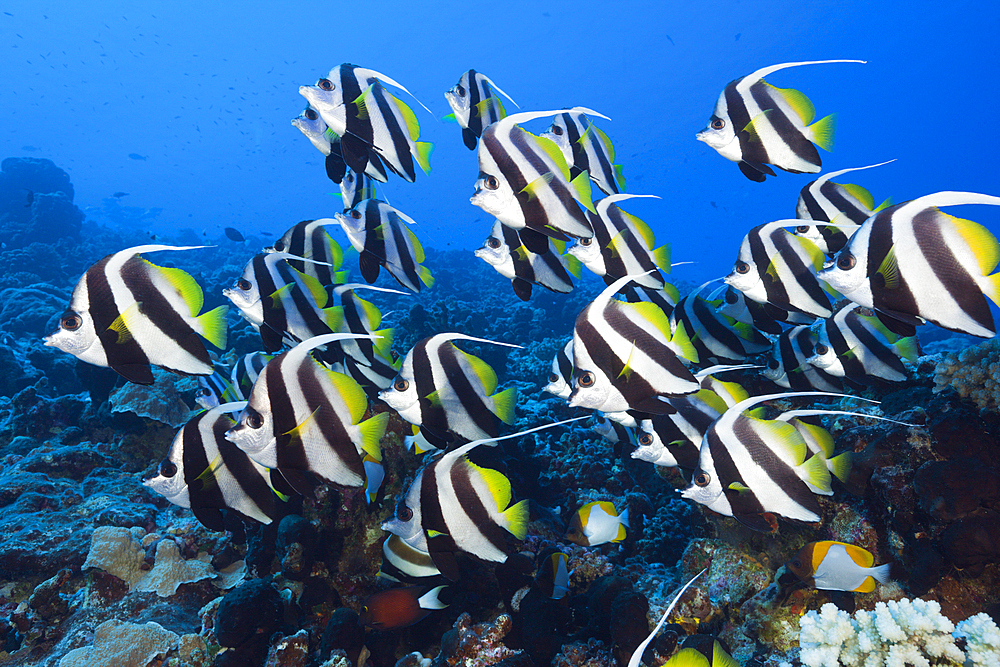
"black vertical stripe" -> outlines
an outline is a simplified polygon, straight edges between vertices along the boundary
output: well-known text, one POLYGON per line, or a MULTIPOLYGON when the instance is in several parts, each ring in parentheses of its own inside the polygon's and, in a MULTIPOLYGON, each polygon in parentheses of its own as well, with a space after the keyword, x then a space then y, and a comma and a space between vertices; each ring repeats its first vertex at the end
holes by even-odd
POLYGON ((421 524, 423 531, 428 538, 427 542, 432 558, 436 552, 453 552, 459 550, 454 538, 450 533, 445 518, 438 491, 438 481, 437 468, 443 460, 440 458, 425 466, 420 474, 420 491, 419 495, 421 524), (432 539, 428 535, 432 530, 442 534, 432 539))
POLYGON ((475 474, 470 464, 460 459, 450 469, 448 482, 452 486, 459 503, 460 508, 479 531, 493 546, 502 551, 506 549, 507 539, 507 531, 495 522, 488 509, 472 484, 471 475, 475 474))
POLYGON ((766 148, 761 141, 751 141, 749 133, 745 129, 752 119, 742 95, 737 91, 737 85, 743 80, 740 78, 729 83, 724 90, 723 94, 726 102, 726 111, 733 130, 739 141, 742 159, 750 163, 766 164, 770 161, 766 148))
POLYGON ((307 355, 296 369, 295 385, 305 399, 308 413, 312 415, 313 422, 318 429, 324 445, 337 460, 339 464, 364 479, 363 460, 339 416, 324 391, 323 382, 319 376, 323 371, 311 356, 307 355))
MULTIPOLYGON (((480 394, 460 365, 459 358, 460 352, 451 342, 446 342, 438 347, 439 355, 439 363, 444 371, 447 383, 465 411, 477 426, 491 437, 498 435, 498 417, 488 408, 480 394)), ((449 429, 456 433, 454 428, 449 429)))
POLYGON ((295 369, 287 367, 287 352, 275 363, 270 363, 263 373, 267 398, 272 419, 273 435, 275 439, 277 466, 279 470, 284 469, 304 471, 309 469, 309 463, 304 450, 300 445, 292 446, 292 437, 289 433, 308 415, 296 415, 288 391, 296 389, 293 381, 295 369))
MULTIPOLYGON (((275 332, 280 337, 288 328, 288 322, 284 308, 274 304, 270 298, 279 288, 266 263, 267 254, 262 253, 257 255, 251 260, 252 270, 251 278, 257 285, 262 309, 263 325, 275 332)), ((276 351, 280 348, 268 349, 271 353, 276 351)))
POLYGON ((432 403, 428 396, 436 390, 433 378, 433 362, 438 357, 437 350, 431 351, 430 343, 441 344, 432 337, 423 340, 414 345, 410 353, 413 372, 413 381, 417 393, 420 411, 421 427, 441 437, 447 432, 449 426, 446 415, 439 407, 432 403))
POLYGON ((187 483, 191 507, 218 509, 225 508, 225 503, 218 485, 215 481, 214 475, 204 475, 211 463, 206 454, 206 446, 203 440, 205 436, 214 437, 214 432, 211 427, 202 429, 205 418, 211 413, 203 413, 203 415, 187 423, 182 429, 181 442, 185 481, 187 483))
MULTIPOLYGON (((787 144, 794 154, 811 165, 819 167, 822 163, 817 149, 812 143, 778 105, 774 98, 777 93, 761 80, 750 86, 750 93, 762 111, 768 110, 767 119, 782 140, 787 144)), ((794 173, 804 173, 800 171, 779 165, 783 169, 794 173)))
POLYGON ((404 227, 405 223, 394 210, 387 208, 383 226, 383 234, 391 235, 392 257, 386 257, 387 261, 400 268, 408 280, 414 285, 419 287, 420 281, 416 269, 416 262, 410 251, 411 246, 404 227))
MULTIPOLYGON (((819 515, 820 507, 815 495, 796 473, 792 467, 779 457, 751 426, 750 420, 740 414, 733 425, 732 434, 736 440, 747 452, 754 463, 763 469, 764 473, 794 501, 804 508, 819 515)), ((768 508, 764 511, 775 511, 768 508)))
POLYGON ((383 149, 378 149, 383 157, 395 158, 398 163, 394 166, 402 170, 401 176, 410 183, 416 179, 413 158, 410 151, 411 140, 408 128, 401 125, 393 105, 388 98, 390 94, 384 87, 380 81, 375 80, 372 86, 373 97, 376 101, 378 111, 386 125, 391 137, 395 155, 389 157, 383 149))
MULTIPOLYGON (((820 192, 836 210, 844 214, 850 221, 859 225, 863 223, 872 213, 858 202, 847 196, 846 191, 842 185, 829 181, 825 181, 820 188, 820 192)), ((829 221, 831 218, 823 218, 829 221)))
POLYGON ((856 311, 852 311, 845 320, 845 324, 858 339, 863 347, 861 354, 869 355, 898 373, 906 376, 906 369, 899 357, 867 326, 865 321, 858 315, 856 311))
MULTIPOLYGON (((226 471, 238 485, 240 494, 245 497, 244 501, 249 501, 262 513, 271 518, 276 518, 274 495, 266 481, 247 455, 234 444, 225 438, 225 433, 233 426, 233 422, 224 414, 218 414, 212 425, 212 435, 226 471)), ((231 507, 231 500, 226 498, 226 505, 231 507)))
POLYGON ((465 76, 467 80, 465 85, 467 94, 469 99, 469 111, 468 128, 477 136, 481 136, 483 131, 490 122, 485 122, 482 116, 477 114, 477 107, 479 103, 489 95, 486 82, 482 78, 474 69, 470 69, 465 76))
MULTIPOLYGON (((113 369, 126 366, 149 366, 150 361, 136 340, 132 336, 119 343, 119 334, 110 327, 121 313, 115 299, 105 271, 108 263, 116 255, 109 255, 93 265, 85 274, 84 278, 87 290, 88 311, 93 321, 96 334, 101 343, 109 365, 113 369)), ((73 311, 67 311, 67 315, 73 311)))

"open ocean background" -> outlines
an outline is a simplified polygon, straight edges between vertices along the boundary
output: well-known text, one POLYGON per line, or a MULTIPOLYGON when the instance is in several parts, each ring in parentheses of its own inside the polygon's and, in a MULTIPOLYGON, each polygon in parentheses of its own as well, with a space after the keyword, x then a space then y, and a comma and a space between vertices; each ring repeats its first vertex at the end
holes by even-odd
MULTIPOLYGON (((440 121, 450 110, 443 95, 469 67, 488 75, 525 110, 551 110, 582 104, 614 119, 599 123, 613 141, 631 193, 656 194, 663 199, 631 202, 625 207, 651 224, 659 243, 670 241, 674 260, 698 262, 673 272, 676 279, 698 282, 729 272, 744 231, 766 221, 793 216, 798 190, 815 176, 786 174, 755 184, 696 138, 726 82, 770 64, 803 60, 864 59, 869 64, 830 64, 787 69, 768 78, 776 86, 800 89, 814 102, 818 116, 840 113, 835 151, 822 154, 824 172, 894 159, 898 162, 841 179, 868 187, 878 202, 890 195, 897 202, 949 188, 1000 195, 998 120, 1000 4, 993 2, 588 2, 368 2, 364 3, 148 2, 45 3, 7 0, 0 14, 1 107, 0 157, 46 157, 69 172, 87 218, 113 226, 132 219, 160 236, 190 227, 211 242, 229 225, 246 233, 280 233, 298 220, 329 216, 341 208, 323 168, 322 155, 289 123, 306 105, 296 88, 313 82, 343 61, 369 67, 397 79, 434 112, 433 117, 403 93, 398 96, 414 108, 425 140, 435 143, 431 173, 410 184, 394 177, 380 192, 419 223, 415 230, 426 247, 475 249, 488 233, 493 219, 468 202, 477 174, 476 154, 463 146, 458 125, 440 121), (130 193, 116 202, 113 192, 130 193)), ((977 220, 1000 234, 1000 211, 964 206, 957 214, 977 220)), ((526 125, 536 134, 547 128, 547 119, 526 125)))

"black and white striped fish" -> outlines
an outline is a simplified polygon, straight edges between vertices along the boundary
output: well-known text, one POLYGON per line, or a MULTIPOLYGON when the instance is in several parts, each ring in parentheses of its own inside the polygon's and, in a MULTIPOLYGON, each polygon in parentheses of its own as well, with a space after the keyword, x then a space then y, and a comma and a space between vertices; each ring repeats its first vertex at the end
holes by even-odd
POLYGON ((289 265, 300 272, 311 276, 324 286, 343 282, 344 275, 338 271, 343 263, 343 251, 340 246, 327 232, 325 227, 334 223, 330 218, 302 221, 289 228, 270 248, 265 248, 265 252, 282 252, 294 256, 285 258, 289 265))
POLYGON ((571 385, 573 376, 573 340, 571 337, 564 346, 558 351, 553 359, 550 372, 547 378, 547 383, 542 390, 562 399, 568 399, 572 391, 571 385))
POLYGON ((573 339, 574 372, 573 390, 568 400, 570 406, 598 410, 606 414, 622 412, 631 409, 659 415, 669 409, 661 397, 687 394, 698 390, 699 386, 693 375, 681 361, 678 355, 697 362, 697 354, 682 325, 672 332, 669 320, 660 308, 650 302, 624 303, 611 297, 633 278, 626 276, 611 284, 579 314, 575 324, 573 339))
POLYGON ((876 208, 872 196, 865 188, 852 184, 833 183, 832 179, 848 173, 884 165, 894 161, 890 160, 882 163, 830 172, 803 187, 800 193, 796 209, 797 218, 804 221, 834 222, 834 225, 801 224, 796 227, 795 233, 811 240, 828 256, 832 256, 841 250, 855 230, 871 215, 891 205, 891 199, 886 200, 876 208))
POLYGON ((497 219, 489 236, 482 247, 474 251, 475 255, 494 267, 498 273, 511 280, 515 294, 524 302, 530 299, 533 285, 540 285, 556 293, 569 293, 574 287, 571 276, 580 277, 580 265, 575 257, 560 254, 555 245, 565 245, 525 227, 519 231, 504 225, 497 219), (544 243, 548 249, 543 253, 535 253, 528 249, 529 244, 536 247, 544 243), (534 242, 524 243, 523 237, 536 237, 534 242))
POLYGON ((206 410, 214 408, 221 404, 244 400, 244 397, 239 395, 238 390, 232 384, 230 379, 231 369, 223 363, 213 362, 214 372, 207 376, 197 376, 198 386, 195 395, 195 402, 202 408, 206 410))
POLYGON ((385 165, 410 183, 416 178, 414 161, 426 174, 431 170, 428 159, 433 144, 419 141, 419 126, 413 111, 403 102, 388 92, 383 83, 395 86, 410 94, 408 90, 391 78, 372 70, 345 63, 334 68, 313 86, 300 86, 299 91, 320 115, 332 131, 341 137, 341 149, 347 166, 358 173, 366 171, 372 149, 378 153, 385 165))
POLYGON ((645 302, 652 303, 669 316, 680 299, 679 291, 672 283, 665 283, 661 289, 652 289, 629 283, 622 287, 620 291, 628 303, 638 303, 645 302))
POLYGON ((421 292, 422 286, 431 287, 434 281, 431 271, 421 264, 424 260, 424 251, 417 237, 404 223, 416 224, 413 219, 386 203, 375 199, 367 199, 344 213, 336 213, 336 219, 359 254, 359 264, 363 278, 369 283, 373 283, 379 275, 380 267, 384 267, 402 286, 415 292, 421 292))
POLYGON ((501 99, 494 92, 501 93, 516 106, 516 102, 487 77, 473 69, 468 71, 462 74, 457 84, 444 94, 453 112, 454 118, 461 128, 465 145, 471 150, 476 149, 478 139, 489 125, 507 116, 501 99))
POLYGON ((791 233, 783 227, 798 222, 790 220, 779 220, 754 227, 743 239, 733 271, 723 281, 739 290, 748 298, 761 303, 768 303, 784 310, 795 311, 822 318, 829 317, 832 313, 830 300, 825 286, 817 277, 817 272, 823 265, 825 256, 813 242, 791 233))
POLYGON ((345 174, 347 167, 340 149, 340 138, 326 124, 315 109, 308 106, 298 117, 292 119, 291 123, 326 157, 325 166, 328 178, 335 183, 340 183, 345 174))
POLYGON ((811 365, 837 377, 843 377, 856 383, 869 384, 872 377, 892 382, 903 382, 909 375, 900 358, 915 361, 918 355, 918 345, 915 337, 900 337, 887 330, 870 310, 856 304, 852 304, 839 310, 834 316, 818 322, 813 328, 819 336, 813 347, 814 354, 807 360, 811 365))
POLYGON ((858 60, 828 60, 787 63, 770 66, 730 82, 721 93, 707 127, 696 135, 697 139, 706 143, 726 158, 739 164, 740 170, 750 181, 763 182, 767 175, 775 175, 769 164, 792 173, 818 173, 821 168, 821 159, 814 143, 826 150, 832 149, 836 115, 830 115, 813 124, 815 110, 808 98, 798 90, 774 88, 762 78, 780 70, 801 65, 832 63, 865 63, 858 60))
POLYGON ((580 172, 587 172, 590 178, 604 194, 611 195, 625 191, 625 182, 621 165, 614 164, 615 156, 614 148, 609 138, 582 112, 568 111, 555 116, 551 127, 540 136, 549 137, 560 147, 571 169, 571 177, 575 178, 580 172))
POLYGON ((771 341, 750 325, 729 318, 717 312, 721 302, 708 300, 702 295, 707 295, 708 283, 688 294, 677 303, 670 315, 671 328, 676 329, 681 323, 697 351, 700 364, 706 364, 713 360, 717 363, 738 363, 744 360, 750 355, 761 353, 771 348, 771 341))
POLYGON ((723 288, 710 294, 710 300, 716 301, 721 298, 722 302, 718 307, 718 312, 739 322, 750 325, 761 332, 773 335, 780 335, 784 329, 781 323, 793 325, 800 324, 811 324, 816 318, 805 314, 782 309, 769 303, 762 303, 746 298, 742 292, 730 285, 724 285, 723 288))
POLYGON ((815 353, 815 343, 819 339, 809 326, 800 325, 784 331, 774 343, 767 367, 763 372, 764 376, 780 386, 798 391, 815 390, 835 392, 843 389, 841 379, 813 365, 808 361, 815 353))
POLYGON ((279 471, 292 488, 304 495, 310 493, 313 486, 309 473, 314 473, 325 480, 346 486, 362 486, 365 482, 363 459, 366 454, 381 462, 379 442, 385 430, 388 413, 381 413, 363 421, 368 406, 367 399, 358 383, 346 375, 329 370, 310 354, 316 347, 340 340, 353 334, 330 334, 309 339, 270 361, 263 369, 235 426, 226 432, 226 438, 237 445, 259 464, 279 471))
POLYGON ((348 170, 341 181, 340 186, 343 208, 346 210, 351 209, 364 200, 377 198, 377 193, 374 179, 365 173, 358 174, 351 170, 348 170))
POLYGON ((396 534, 390 533, 382 545, 382 564, 376 576, 390 581, 414 584, 424 584, 431 580, 437 580, 442 577, 441 573, 434 564, 429 553, 411 547, 396 534))
POLYGON ((221 306, 199 315, 204 299, 202 290, 191 275, 179 269, 160 267, 141 257, 141 253, 196 249, 204 246, 177 247, 162 245, 142 245, 111 254, 89 267, 74 289, 69 305, 60 319, 60 329, 44 338, 45 345, 55 347, 94 365, 110 367, 130 382, 147 385, 153 383, 152 365, 191 375, 211 375, 215 368, 199 335, 220 349, 225 347, 227 306, 221 306))
POLYGON ((379 397, 408 422, 420 426, 421 430, 448 442, 465 442, 498 436, 500 423, 513 424, 516 389, 512 387, 495 394, 498 379, 492 368, 481 359, 457 348, 452 341, 461 340, 518 348, 520 346, 453 333, 440 333, 420 341, 405 355, 398 374, 389 388, 379 393, 379 397))
POLYGON ((239 309, 242 316, 258 330, 266 352, 277 352, 286 344, 292 345, 315 336, 334 332, 337 328, 336 312, 325 308, 328 301, 327 292, 317 280, 291 267, 287 260, 303 259, 287 253, 273 252, 258 254, 247 263, 241 276, 231 287, 223 290, 223 294, 239 309))
POLYGON ((510 481, 497 470, 481 467, 469 460, 467 454, 480 445, 491 446, 498 441, 567 423, 563 421, 545 425, 500 438, 473 441, 435 458, 421 467, 396 507, 394 517, 384 522, 382 528, 398 536, 410 547, 430 554, 434 565, 450 580, 459 580, 461 573, 455 557, 458 552, 468 553, 486 561, 504 562, 507 557, 509 536, 524 540, 527 531, 528 507, 526 499, 512 505, 510 481))
POLYGON ((596 213, 588 215, 594 231, 593 237, 581 239, 567 251, 608 284, 624 276, 635 276, 634 285, 656 290, 664 288, 665 282, 660 271, 670 273, 670 246, 666 244, 654 249, 655 241, 652 231, 645 222, 619 208, 618 202, 637 197, 658 197, 647 195, 616 194, 601 199, 595 205, 596 213))
MULTIPOLYGON (((582 173, 573 180, 570 176, 570 169, 560 149, 549 139, 531 134, 517 124, 562 113, 558 111, 545 112, 523 112, 509 116, 489 126, 483 133, 478 152, 479 172, 475 193, 470 201, 512 228, 519 229, 526 227, 546 235, 565 240, 565 235, 577 238, 587 238, 594 234, 583 210, 594 211, 588 175, 582 173)), ((547 244, 541 247, 528 247, 531 251, 541 253, 547 248, 547 244)), ((575 109, 596 115, 601 114, 580 108, 575 109)))
POLYGON ((987 298, 1000 304, 1000 273, 989 274, 996 269, 1000 252, 996 238, 982 225, 941 212, 938 207, 968 204, 1000 205, 1000 197, 966 192, 939 192, 888 208, 869 218, 855 233, 847 245, 819 276, 849 299, 875 311, 881 321, 893 332, 905 336, 914 335, 914 326, 929 321, 946 329, 982 337, 994 337, 996 328, 987 298))
POLYGON ((190 509, 201 523, 211 530, 222 531, 228 529, 222 510, 230 510, 245 518, 268 524, 280 516, 279 498, 271 486, 269 470, 250 459, 246 454, 225 438, 225 433, 235 424, 229 414, 242 408, 241 403, 226 403, 201 413, 182 427, 174 438, 167 458, 159 465, 157 475, 142 483, 163 496, 173 504, 190 509))
POLYGON ((394 331, 390 329, 381 329, 381 311, 370 302, 358 296, 357 291, 362 290, 400 294, 405 294, 396 290, 355 283, 334 286, 331 292, 331 306, 340 311, 338 333, 370 334, 375 337, 348 338, 332 344, 341 351, 345 371, 359 383, 371 398, 375 398, 378 391, 388 388, 398 372, 398 363, 391 358, 391 349, 394 331))
POLYGON ((249 396, 253 385, 260 373, 273 356, 260 352, 252 352, 244 355, 238 359, 232 369, 230 383, 240 400, 246 400, 249 396))

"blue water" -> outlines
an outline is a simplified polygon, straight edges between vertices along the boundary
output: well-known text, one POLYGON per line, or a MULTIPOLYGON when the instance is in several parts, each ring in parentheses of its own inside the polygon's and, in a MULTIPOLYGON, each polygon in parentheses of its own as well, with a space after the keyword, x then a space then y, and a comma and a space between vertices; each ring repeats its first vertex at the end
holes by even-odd
MULTIPOLYGON (((615 145, 631 192, 660 195, 625 207, 651 224, 659 242, 672 242, 674 261, 697 261, 674 275, 695 282, 728 273, 744 232, 756 224, 793 215, 797 192, 811 177, 782 173, 762 184, 749 182, 732 164, 695 139, 726 82, 764 66, 789 61, 850 58, 868 60, 867 65, 837 64, 794 68, 771 76, 773 85, 802 89, 815 103, 818 116, 840 112, 836 149, 823 157, 825 171, 896 159, 896 163, 845 180, 866 186, 879 201, 890 195, 897 201, 952 188, 1000 195, 996 109, 1000 108, 1000 75, 994 40, 1000 32, 1000 5, 994 2, 587 2, 379 2, 357 3, 175 2, 38 3, 15 0, 3 3, 0 15, 0 109, 0 156, 47 157, 71 173, 78 204, 94 220, 114 224, 100 213, 103 199, 124 191, 121 205, 162 211, 141 220, 155 234, 189 227, 214 239, 227 226, 278 234, 300 219, 328 216, 341 207, 322 165, 322 155, 288 122, 306 106, 296 90, 344 61, 372 68, 398 80, 434 112, 432 116, 407 97, 422 126, 422 139, 435 142, 431 173, 412 184, 393 178, 383 195, 418 222, 417 234, 429 247, 478 248, 493 220, 468 202, 477 173, 475 154, 464 147, 458 126, 439 121, 450 110, 442 94, 470 67, 486 73, 527 111, 585 105, 614 119, 601 125, 615 145)), ((1000 232, 1000 211, 965 206, 958 213, 1000 232)), ((535 120, 527 129, 542 132, 547 122, 535 120)))

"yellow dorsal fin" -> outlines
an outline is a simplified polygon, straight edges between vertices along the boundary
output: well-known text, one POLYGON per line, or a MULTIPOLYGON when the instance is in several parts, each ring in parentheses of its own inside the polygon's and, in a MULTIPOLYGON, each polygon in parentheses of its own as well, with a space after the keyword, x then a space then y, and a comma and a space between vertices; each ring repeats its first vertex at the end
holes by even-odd
POLYGON ((795 418, 794 423, 795 427, 803 434, 803 437, 808 439, 815 443, 821 453, 828 459, 834 453, 834 443, 831 435, 825 428, 795 418))
POLYGON ((385 94, 391 104, 395 106, 399 111, 404 121, 408 133, 411 140, 416 141, 419 137, 420 131, 418 122, 412 109, 402 101, 386 91, 385 94))
POLYGON ((345 325, 344 316, 344 306, 332 306, 327 308, 321 309, 323 316, 323 320, 332 332, 342 332, 345 325))
POLYGON ((713 391, 708 389, 701 389, 693 395, 695 397, 721 415, 723 413, 727 410, 727 404, 720 396, 713 391))
POLYGON ((514 420, 514 410, 517 395, 515 386, 509 388, 492 396, 494 409, 493 410, 494 414, 506 424, 513 424, 514 420))
POLYGON ((798 465, 805 461, 808 451, 806 443, 793 424, 783 421, 752 418, 748 417, 751 421, 754 429, 771 449, 785 453, 793 466, 798 465))
POLYGON ((647 249, 652 249, 655 242, 655 237, 649 225, 639 218, 631 214, 619 209, 623 217, 630 225, 637 235, 642 238, 645 243, 647 249))
POLYGON ((574 198, 588 210, 592 213, 596 213, 593 203, 589 172, 585 169, 575 178, 569 183, 571 191, 575 193, 574 198))
POLYGON ((670 659, 663 663, 661 667, 711 667, 709 659, 697 650, 689 647, 690 648, 683 648, 673 655, 670 659))
POLYGON ((656 328, 666 341, 670 341, 672 337, 669 319, 665 312, 655 303, 644 301, 629 303, 620 302, 616 301, 618 308, 626 311, 630 310, 638 315, 646 322, 650 325, 656 328))
POLYGON ((329 369, 327 375, 349 411, 352 424, 357 424, 363 416, 368 407, 367 398, 362 388, 354 379, 347 375, 330 370, 329 369))
POLYGON ((793 109, 800 120, 803 126, 809 125, 815 117, 815 111, 814 106, 807 96, 800 91, 793 89, 783 89, 772 86, 764 82, 772 91, 778 95, 793 109))
POLYGON ((425 259, 425 254, 421 243, 413 231, 406 227, 403 227, 413 249, 414 260, 418 264, 422 263, 425 259))
POLYGON ((616 182, 620 191, 624 192, 626 188, 626 182, 625 178, 623 174, 623 169, 622 165, 613 165, 613 168, 616 182))
POLYGON ((176 268, 160 267, 144 259, 142 260, 149 271, 154 271, 160 274, 176 291, 182 298, 189 309, 191 316, 196 316, 203 306, 204 298, 202 289, 191 275, 180 269, 176 268))
POLYGON ((564 181, 570 181, 570 171, 564 154, 557 144, 549 138, 537 136, 525 131, 528 136, 536 145, 541 150, 546 154, 562 176, 564 181))
POLYGON ((975 222, 953 216, 943 212, 938 212, 944 219, 952 224, 968 245, 976 257, 982 275, 986 276, 996 269, 1000 256, 1000 247, 996 238, 983 226, 975 222))
POLYGON ((612 143, 608 136, 591 122, 590 126, 588 128, 588 132, 592 129, 592 133, 603 146, 604 147, 610 162, 614 163, 615 157, 615 151, 612 143))
POLYGON ((874 198, 868 190, 856 184, 841 184, 842 188, 851 195, 855 197, 864 207, 870 211, 872 211, 874 204, 874 198))
POLYGON ((699 359, 699 355, 696 348, 687 332, 683 321, 678 321, 676 327, 670 340, 671 348, 682 357, 693 363, 698 363, 699 359))
POLYGON ((796 241, 803 250, 809 259, 815 271, 818 271, 823 265, 826 259, 824 254, 820 248, 812 241, 804 236, 792 235, 791 237, 796 241))
POLYGON ((810 125, 807 129, 812 140, 816 145, 827 151, 833 150, 836 127, 837 114, 831 114, 810 125))
POLYGON ((873 209, 872 213, 876 213, 886 209, 893 205, 893 201, 892 197, 887 197, 877 208, 873 209))
POLYGON ((459 349, 454 348, 461 353, 475 375, 479 379, 485 395, 491 394, 495 391, 497 384, 497 377, 495 372, 490 365, 480 358, 459 349))
POLYGON ((899 287, 899 274, 895 251, 895 244, 887 252, 876 273, 882 277, 885 289, 895 289, 899 287))
POLYGON ((865 568, 871 567, 874 563, 874 556, 868 551, 855 545, 842 543, 847 553, 856 564, 865 568))
POLYGON ((509 479, 499 471, 494 469, 481 467, 465 457, 463 457, 465 464, 469 467, 473 474, 478 475, 488 488, 495 503, 496 510, 501 513, 510 504, 511 498, 511 485, 509 479))
POLYGON ((377 329, 381 323, 381 315, 380 311, 375 305, 370 302, 360 298, 355 295, 355 304, 365 322, 366 327, 371 330, 377 329))

